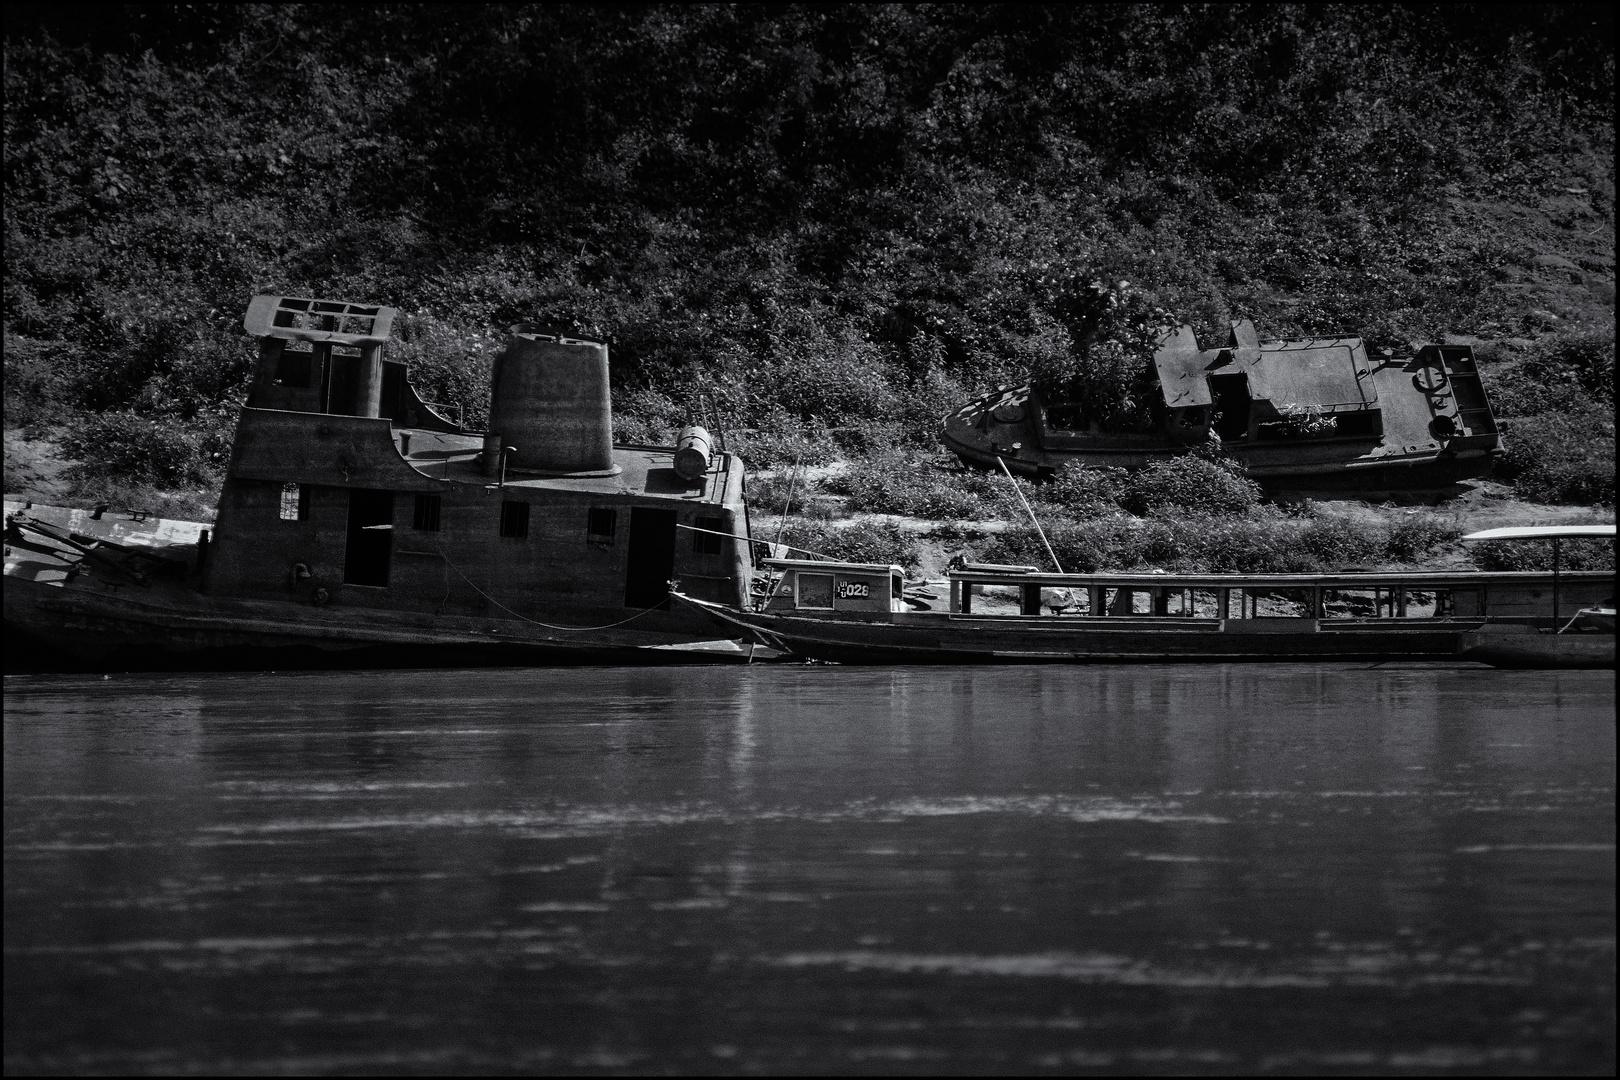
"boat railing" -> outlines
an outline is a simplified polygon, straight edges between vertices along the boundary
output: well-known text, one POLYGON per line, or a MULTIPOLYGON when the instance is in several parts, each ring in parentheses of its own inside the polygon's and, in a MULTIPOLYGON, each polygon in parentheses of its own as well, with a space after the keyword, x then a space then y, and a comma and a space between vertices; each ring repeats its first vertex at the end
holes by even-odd
MULTIPOLYGON (((1536 571, 1422 571, 1283 574, 1048 573, 1009 567, 969 566, 950 570, 950 613, 974 614, 975 587, 1002 587, 1016 592, 1021 616, 1039 616, 1046 610, 1066 616, 1224 620, 1278 617, 1323 620, 1366 620, 1424 618, 1539 622, 1553 616, 1549 600, 1553 575, 1536 571)), ((1580 585, 1588 592, 1613 594, 1613 571, 1586 571, 1561 575, 1565 586, 1580 585)))
POLYGON ((452 410, 454 414, 454 422, 458 429, 464 429, 464 417, 462 403, 441 403, 424 401, 423 404, 446 421, 450 420, 452 410))

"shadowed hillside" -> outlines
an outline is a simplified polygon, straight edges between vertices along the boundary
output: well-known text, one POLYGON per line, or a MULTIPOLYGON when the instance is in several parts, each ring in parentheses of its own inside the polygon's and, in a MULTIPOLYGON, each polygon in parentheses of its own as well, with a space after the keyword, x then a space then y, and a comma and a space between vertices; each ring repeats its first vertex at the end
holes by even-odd
POLYGON ((462 403, 475 423, 486 409, 487 362, 503 327, 521 319, 563 325, 610 341, 620 437, 658 439, 712 398, 731 439, 758 466, 853 458, 858 470, 930 451, 937 416, 972 392, 1060 362, 1088 346, 1066 312, 1093 281, 1213 331, 1229 318, 1251 317, 1265 336, 1358 332, 1376 349, 1456 336, 1477 342, 1513 447, 1504 479, 1538 502, 1613 503, 1613 25, 1608 7, 1572 5, 1393 7, 873 6, 542 7, 17 5, 6 19, 5 234, 6 486, 193 508, 210 505, 252 355, 239 321, 253 292, 331 296, 400 306, 395 355, 410 360, 428 399, 462 403))

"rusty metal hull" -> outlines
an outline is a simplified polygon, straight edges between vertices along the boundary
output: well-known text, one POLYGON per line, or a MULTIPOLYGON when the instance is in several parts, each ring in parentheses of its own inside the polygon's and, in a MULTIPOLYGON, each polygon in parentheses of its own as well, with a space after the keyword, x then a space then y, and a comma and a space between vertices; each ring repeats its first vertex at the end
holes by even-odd
POLYGON ((426 619, 414 613, 320 609, 288 603, 202 596, 181 583, 147 589, 121 588, 114 592, 97 585, 67 585, 10 577, 5 581, 4 608, 7 633, 25 635, 35 665, 98 669, 198 668, 275 669, 314 667, 399 667, 569 663, 660 664, 747 660, 747 649, 721 648, 700 652, 662 648, 691 642, 693 636, 622 629, 569 632, 550 631, 510 620, 439 616, 426 619))
MULTIPOLYGON (((1267 489, 1361 493, 1440 491, 1466 480, 1490 476, 1496 456, 1484 451, 1453 455, 1435 452, 1384 463, 1355 464, 1346 459, 1311 462, 1265 460, 1263 454, 1228 447, 1229 454, 1244 464, 1245 475, 1267 489)), ((1081 466, 1137 469, 1186 454, 1186 446, 1032 450, 1016 458, 999 455, 954 436, 948 425, 940 436, 942 444, 965 463, 988 470, 999 470, 998 457, 1016 474, 1035 480, 1048 477, 1070 461, 1081 466)))
POLYGON ((8 503, 4 601, 8 669, 267 669, 589 663, 644 664, 712 663, 759 659, 759 653, 723 639, 723 626, 682 613, 672 626, 669 611, 622 612, 609 628, 590 618, 551 617, 552 627, 502 613, 474 614, 342 605, 314 606, 299 594, 259 597, 209 595, 201 591, 205 525, 198 523, 8 503), (118 556, 139 551, 140 566, 157 570, 138 575, 122 572, 117 558, 98 557, 97 544, 118 556), (90 553, 80 560, 48 542, 50 536, 73 538, 90 553), (44 528, 42 532, 17 524, 23 520, 44 528))

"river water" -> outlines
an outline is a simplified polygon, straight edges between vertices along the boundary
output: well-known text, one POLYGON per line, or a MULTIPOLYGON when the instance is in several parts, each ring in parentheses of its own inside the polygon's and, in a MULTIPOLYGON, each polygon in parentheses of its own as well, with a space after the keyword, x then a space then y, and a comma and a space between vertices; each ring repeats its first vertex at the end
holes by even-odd
POLYGON ((1613 673, 1287 666, 914 668, 762 667, 5 678, 5 1064, 7 1072, 589 1072, 1612 1073, 1615 1063, 1615 729, 1613 673))

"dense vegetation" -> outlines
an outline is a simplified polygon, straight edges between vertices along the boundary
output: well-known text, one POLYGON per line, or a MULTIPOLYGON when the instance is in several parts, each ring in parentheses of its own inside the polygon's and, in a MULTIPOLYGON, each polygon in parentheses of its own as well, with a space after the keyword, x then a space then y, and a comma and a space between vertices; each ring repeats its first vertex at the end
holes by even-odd
MULTIPOLYGON (((5 407, 8 427, 54 432, 83 468, 85 491, 112 478, 169 488, 215 484, 251 357, 239 317, 256 290, 364 300, 400 306, 397 347, 432 400, 461 402, 475 422, 485 411, 488 360, 504 326, 522 319, 557 324, 610 341, 620 435, 657 438, 711 401, 731 439, 759 465, 854 455, 851 497, 877 507, 884 470, 930 446, 938 416, 974 390, 1031 376, 1114 392, 1122 415, 1132 407, 1125 379, 1153 314, 1166 310, 1212 334, 1230 317, 1252 317, 1265 336, 1349 331, 1390 349, 1460 333, 1478 338, 1514 442, 1509 474, 1527 495, 1550 501, 1613 502, 1613 21, 1606 5, 1452 5, 1418 7, 1019 5, 743 6, 17 5, 5 27, 5 407)), ((957 518, 980 510, 960 484, 906 511, 957 518)))

